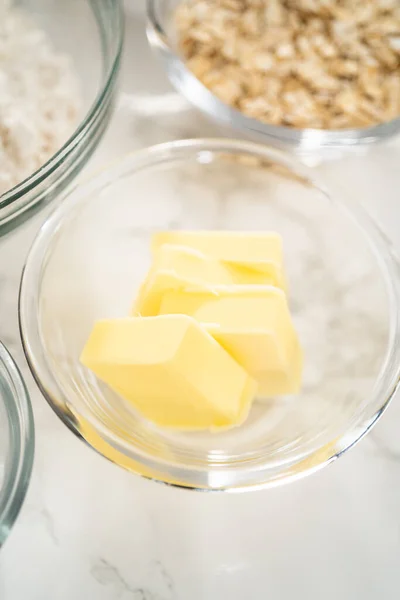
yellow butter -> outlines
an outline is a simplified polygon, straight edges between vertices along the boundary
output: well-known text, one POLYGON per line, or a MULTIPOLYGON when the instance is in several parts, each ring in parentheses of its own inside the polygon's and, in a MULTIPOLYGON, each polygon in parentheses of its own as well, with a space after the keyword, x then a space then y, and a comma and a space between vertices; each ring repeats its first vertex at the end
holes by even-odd
POLYGON ((233 284, 233 279, 229 271, 221 262, 204 256, 201 252, 188 248, 173 245, 165 244, 156 251, 151 269, 141 287, 133 308, 133 314, 139 314, 143 316, 154 316, 158 314, 163 293, 167 290, 183 288, 187 286, 205 288, 209 288, 217 284, 233 284))
POLYGON ((233 265, 225 264, 215 258, 209 257, 200 251, 192 248, 170 244, 163 244, 155 250, 153 265, 140 289, 131 314, 145 316, 154 316, 158 314, 161 300, 165 291, 172 289, 181 289, 187 287, 212 291, 216 286, 225 285, 270 283, 270 280, 266 274, 233 265))
POLYGON ((240 424, 246 419, 257 386, 243 368, 192 318, 184 315, 169 315, 153 317, 104 320, 96 323, 81 356, 81 362, 118 393, 131 403, 145 417, 160 426, 189 430, 197 430, 227 427, 240 424))
POLYGON ((154 253, 162 244, 172 244, 194 248, 221 261, 253 271, 257 271, 267 275, 270 281, 261 283, 270 283, 279 287, 285 288, 285 280, 283 270, 283 257, 282 240, 278 233, 270 232, 243 232, 221 231, 163 231, 155 234, 152 239, 152 249, 154 253))
POLYGON ((231 355, 239 363, 256 379, 259 385, 259 394, 265 396, 285 395, 298 392, 301 384, 302 364, 302 354, 296 332, 293 326, 284 291, 271 286, 262 286, 251 288, 245 286, 221 287, 219 296, 212 295, 206 292, 190 291, 173 291, 165 293, 160 308, 160 314, 187 314, 192 316, 202 324, 205 328, 231 355))

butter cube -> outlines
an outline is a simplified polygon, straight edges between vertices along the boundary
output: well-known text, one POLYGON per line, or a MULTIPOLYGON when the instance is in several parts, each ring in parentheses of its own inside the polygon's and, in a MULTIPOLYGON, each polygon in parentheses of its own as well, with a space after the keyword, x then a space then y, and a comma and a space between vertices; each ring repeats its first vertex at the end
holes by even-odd
POLYGON ((283 259, 282 238, 275 232, 243 232, 221 231, 166 231, 156 233, 152 240, 152 248, 154 253, 162 244, 172 244, 194 248, 221 261, 250 270, 263 273, 270 279, 261 283, 267 283, 285 288, 285 279, 283 271, 283 259))
POLYGON ((217 259, 207 256, 198 250, 187 247, 170 244, 163 244, 155 250, 153 264, 140 290, 132 310, 132 315, 153 316, 158 314, 162 297, 165 291, 172 289, 181 289, 187 287, 211 291, 217 286, 235 284, 250 284, 269 283, 269 279, 266 274, 233 265, 225 264, 217 259))
POLYGON ((244 286, 221 288, 218 296, 207 293, 188 290, 184 291, 170 291, 165 294, 160 309, 160 314, 189 314, 201 323, 237 362, 256 379, 259 385, 259 395, 267 397, 297 393, 301 385, 302 365, 302 354, 297 335, 293 326, 284 291, 271 286, 255 286, 251 288, 244 286))
POLYGON ((256 390, 256 385, 243 368, 191 317, 182 315, 169 315, 144 318, 134 318, 103 320, 96 323, 81 356, 81 362, 118 393, 128 401, 145 417, 160 426, 189 430, 215 429, 237 425, 245 420, 256 390))

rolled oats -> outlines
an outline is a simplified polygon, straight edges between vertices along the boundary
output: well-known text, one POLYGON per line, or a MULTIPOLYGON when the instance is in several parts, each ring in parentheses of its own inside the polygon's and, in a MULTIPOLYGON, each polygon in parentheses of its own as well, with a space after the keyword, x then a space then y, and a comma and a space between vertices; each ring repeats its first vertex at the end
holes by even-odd
POLYGON ((175 15, 180 50, 189 68, 198 79, 224 102, 238 109, 248 116, 266 123, 301 128, 307 127, 332 129, 368 127, 400 116, 400 0, 186 0, 179 5, 175 15))
POLYGON ((391 75, 386 79, 385 84, 385 90, 387 97, 387 109, 391 118, 395 118, 398 114, 398 108, 400 104, 400 79, 395 75, 391 75))

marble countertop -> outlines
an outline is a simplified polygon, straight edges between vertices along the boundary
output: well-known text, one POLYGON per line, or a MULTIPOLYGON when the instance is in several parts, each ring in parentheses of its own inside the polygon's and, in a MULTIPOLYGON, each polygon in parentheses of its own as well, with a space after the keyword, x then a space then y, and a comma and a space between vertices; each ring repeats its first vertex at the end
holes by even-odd
MULTIPOLYGON (((239 495, 194 493, 171 488, 137 478, 107 462, 73 436, 51 411, 33 382, 22 353, 17 326, 17 294, 22 265, 33 237, 45 215, 41 214, 0 243, 0 337, 14 355, 29 386, 35 414, 37 438, 35 463, 30 488, 22 512, 0 555, 0 600, 212 600, 254 598, 325 600, 398 600, 400 585, 400 397, 396 399, 372 433, 343 458, 317 474, 295 484, 266 491, 239 495)), ((204 123, 175 96, 146 44, 142 21, 131 16, 127 25, 127 41, 120 103, 110 128, 89 169, 124 151, 170 139, 216 133, 212 126, 204 123), (136 57, 141 56, 142 67, 138 70, 136 57)), ((400 206, 398 199, 400 144, 395 141, 363 156, 355 156, 319 167, 332 184, 349 190, 373 212, 400 250, 400 206)))

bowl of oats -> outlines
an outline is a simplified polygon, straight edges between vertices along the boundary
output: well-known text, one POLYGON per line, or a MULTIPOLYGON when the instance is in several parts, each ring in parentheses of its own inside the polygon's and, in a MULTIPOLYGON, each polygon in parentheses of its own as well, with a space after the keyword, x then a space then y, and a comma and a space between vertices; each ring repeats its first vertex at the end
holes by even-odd
POLYGON ((11 0, 0 0, 0 235, 13 228, 40 206, 54 198, 76 175, 88 159, 100 140, 111 115, 123 41, 123 18, 121 1, 98 0, 94 2, 87 0, 33 0, 18 2, 11 0))
POLYGON ((303 151, 351 147, 376 142, 398 133, 400 125, 400 2, 393 0, 148 0, 148 36, 150 44, 161 56, 172 84, 195 106, 218 122, 247 137, 292 150, 303 151))

